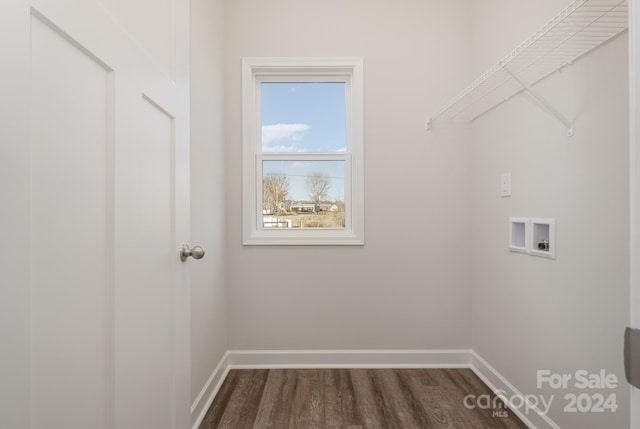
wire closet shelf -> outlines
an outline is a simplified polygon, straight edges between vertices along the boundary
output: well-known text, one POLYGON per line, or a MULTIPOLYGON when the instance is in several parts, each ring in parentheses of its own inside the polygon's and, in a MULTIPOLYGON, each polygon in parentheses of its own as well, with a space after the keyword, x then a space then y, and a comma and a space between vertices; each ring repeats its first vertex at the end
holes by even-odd
POLYGON ((573 124, 535 91, 531 86, 544 78, 570 64, 583 55, 623 32, 628 28, 628 0, 575 0, 566 8, 518 46, 510 53, 473 82, 436 113, 427 119, 427 130, 435 121, 450 120, 472 121, 481 116, 522 91, 527 91, 540 103, 542 107, 566 126, 568 130, 568 135, 573 135, 573 124))

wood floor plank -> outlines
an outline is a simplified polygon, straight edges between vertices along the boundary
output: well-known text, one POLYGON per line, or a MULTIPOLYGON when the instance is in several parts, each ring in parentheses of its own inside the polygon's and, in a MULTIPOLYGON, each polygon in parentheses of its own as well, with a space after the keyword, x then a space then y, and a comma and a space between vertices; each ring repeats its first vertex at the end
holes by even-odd
POLYGON ((496 410, 465 406, 464 399, 467 395, 492 395, 491 391, 473 371, 466 369, 267 369, 261 370, 234 370, 230 371, 199 428, 201 429, 385 429, 526 429, 525 425, 509 410, 505 413, 495 413, 496 410))
POLYGON ((239 373, 235 371, 230 371, 227 375, 213 402, 203 420, 199 428, 202 429, 214 429, 218 427, 220 421, 233 393, 238 381, 238 377, 239 373))
POLYGON ((441 403, 442 394, 441 389, 430 376, 426 377, 427 372, 417 369, 415 370, 401 370, 397 371, 397 375, 401 389, 407 401, 413 410, 418 427, 425 428, 435 427, 449 429, 455 428, 442 410, 441 403), (429 383, 424 383, 425 378, 428 378, 429 383))
POLYGON ((324 395, 322 379, 324 374, 323 370, 312 369, 310 370, 296 370, 296 381, 295 390, 293 394, 293 403, 289 425, 290 428, 306 428, 313 429, 326 428, 326 423, 324 403, 324 395))
POLYGON ((220 419, 219 423, 216 427, 222 429, 251 429, 255 420, 258 409, 258 405, 265 385, 268 370, 237 370, 237 382, 231 395, 225 410, 220 419))
POLYGON ((244 371, 240 370, 237 374, 237 382, 225 409, 216 428, 225 429, 234 428, 238 419, 239 419, 244 402, 244 396, 249 387, 251 378, 251 371, 247 370, 244 371))
POLYGON ((288 427, 292 403, 291 399, 293 396, 296 380, 295 372, 282 369, 271 369, 269 373, 266 384, 253 427, 254 429, 273 428, 282 429, 288 427))
POLYGON ((396 405, 400 403, 395 396, 395 390, 390 386, 388 381, 385 376, 391 370, 387 369, 381 369, 379 370, 369 370, 370 377, 372 378, 375 396, 382 413, 384 427, 389 429, 394 428, 402 429, 405 427, 400 419, 407 419, 404 410, 397 410, 396 405))
POLYGON ((495 429, 492 421, 486 418, 485 414, 476 409, 466 409, 464 406, 464 401, 467 394, 481 394, 485 392, 471 392, 466 389, 458 385, 461 379, 458 375, 458 371, 464 370, 457 370, 441 369, 433 372, 434 377, 439 383, 442 388, 444 396, 442 405, 444 412, 448 415, 452 422, 463 427, 474 427, 473 425, 479 429, 495 429))
POLYGON ((284 381, 284 375, 282 370, 270 370, 267 379, 261 400, 259 405, 253 428, 268 428, 271 421, 272 421, 275 410, 276 401, 283 383, 284 381))
POLYGON ((357 412, 354 394, 353 382, 348 369, 325 369, 323 380, 325 417, 327 427, 332 429, 339 428, 358 427, 360 421, 357 416, 357 412))
POLYGON ((339 394, 342 424, 348 427, 353 426, 358 426, 362 424, 362 420, 358 416, 356 405, 355 393, 350 370, 346 369, 337 369, 338 381, 338 390, 339 394))
POLYGON ((412 400, 413 398, 410 392, 404 391, 400 383, 396 370, 392 369, 384 369, 377 371, 372 371, 380 385, 388 404, 400 428, 422 427, 418 422, 422 419, 415 419, 421 414, 421 410, 415 410, 415 405, 412 400))
POLYGON ((358 419, 366 429, 384 429, 384 420, 375 395, 372 381, 369 375, 369 370, 365 369, 356 369, 349 371, 351 376, 358 419))
POLYGON ((309 412, 310 422, 309 429, 326 429, 326 414, 324 405, 325 401, 325 395, 323 379, 326 372, 325 370, 316 369, 309 371, 309 412))
POLYGON ((325 396, 325 413, 326 423, 328 427, 333 429, 343 425, 344 424, 344 420, 342 408, 342 402, 341 389, 339 377, 340 377, 339 369, 326 369, 322 382, 323 381, 325 396))
POLYGON ((305 376, 300 374, 296 370, 296 381, 294 391, 293 391, 291 412, 289 422, 287 427, 292 429, 297 427, 304 428, 309 427, 308 402, 308 398, 309 394, 308 389, 308 384, 305 376))
POLYGON ((234 427, 238 429, 252 429, 259 407, 259 406, 267 380, 269 370, 265 369, 251 371, 252 375, 247 388, 244 394, 244 403, 234 427))
MULTIPOLYGON (((450 395, 452 401, 458 401, 462 402, 467 395, 473 395, 474 399, 469 402, 473 404, 477 404, 475 399, 482 395, 489 395, 492 403, 495 397, 489 388, 469 369, 447 369, 442 372, 444 382, 450 395)), ((527 428, 517 417, 505 418, 502 413, 506 410, 502 408, 493 409, 478 406, 472 409, 460 409, 461 413, 461 417, 470 419, 473 424, 482 429, 501 429, 506 427, 507 422, 513 421, 517 422, 515 427, 520 428, 527 428)), ((507 414, 512 414, 509 410, 507 414)))
POLYGON ((524 427, 519 420, 515 421, 512 419, 505 418, 514 412, 509 410, 507 404, 500 400, 472 370, 468 370, 468 372, 461 373, 469 386, 469 390, 474 391, 480 391, 491 396, 491 403, 496 405, 496 408, 492 408, 491 412, 496 411, 498 415, 504 417, 499 417, 502 424, 505 429, 518 429, 524 427))

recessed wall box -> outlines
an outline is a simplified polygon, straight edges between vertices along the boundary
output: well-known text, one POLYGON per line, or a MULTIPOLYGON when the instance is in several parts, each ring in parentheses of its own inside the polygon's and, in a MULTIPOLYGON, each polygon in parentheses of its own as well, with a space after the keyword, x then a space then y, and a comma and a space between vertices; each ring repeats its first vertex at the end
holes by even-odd
POLYGON ((548 258, 555 259, 556 240, 555 219, 543 218, 531 218, 531 224, 532 236, 530 253, 535 256, 539 256, 548 258))
POLYGON ((514 252, 529 253, 530 243, 529 237, 530 223, 528 218, 513 217, 509 219, 510 223, 510 230, 509 249, 514 252))

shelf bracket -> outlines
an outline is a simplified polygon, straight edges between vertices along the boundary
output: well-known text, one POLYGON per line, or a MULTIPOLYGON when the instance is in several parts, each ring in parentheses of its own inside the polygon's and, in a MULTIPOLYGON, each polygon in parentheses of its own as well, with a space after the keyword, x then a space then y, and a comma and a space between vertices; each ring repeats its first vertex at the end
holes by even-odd
POLYGON ((521 79, 518 75, 511 71, 508 67, 504 66, 503 69, 527 91, 531 94, 534 98, 547 112, 553 116, 564 125, 567 129, 567 136, 570 137, 574 135, 574 130, 572 122, 570 121, 556 109, 544 98, 539 94, 526 82, 521 79))

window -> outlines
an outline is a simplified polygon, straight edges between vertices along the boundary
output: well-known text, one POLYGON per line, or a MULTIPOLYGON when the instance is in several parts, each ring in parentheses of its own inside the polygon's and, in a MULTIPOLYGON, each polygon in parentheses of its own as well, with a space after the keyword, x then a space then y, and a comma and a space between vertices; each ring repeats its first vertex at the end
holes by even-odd
POLYGON ((296 244, 305 245, 328 244, 364 244, 363 141, 363 102, 362 59, 317 59, 313 58, 279 59, 243 59, 243 244, 296 244))

